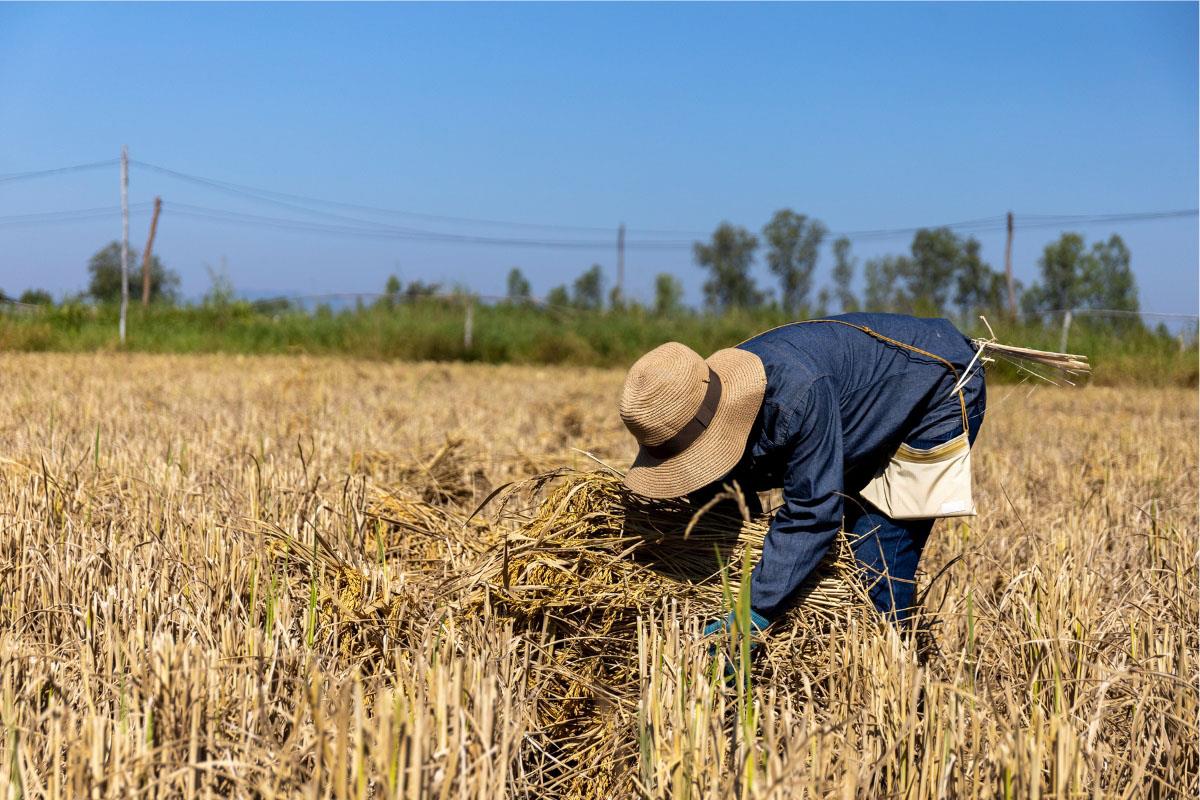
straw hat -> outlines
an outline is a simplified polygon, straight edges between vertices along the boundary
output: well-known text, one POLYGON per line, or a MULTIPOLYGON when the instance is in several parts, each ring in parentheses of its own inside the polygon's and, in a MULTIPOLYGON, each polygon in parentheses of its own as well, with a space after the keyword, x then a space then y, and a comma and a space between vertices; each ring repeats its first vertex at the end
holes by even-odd
POLYGON ((641 447, 625 478, 626 485, 637 494, 653 498, 668 498, 686 495, 722 477, 740 460, 764 396, 766 380, 763 364, 756 355, 736 348, 720 350, 706 360, 683 344, 671 341, 645 354, 631 368, 624 383, 620 407, 621 418, 641 447))

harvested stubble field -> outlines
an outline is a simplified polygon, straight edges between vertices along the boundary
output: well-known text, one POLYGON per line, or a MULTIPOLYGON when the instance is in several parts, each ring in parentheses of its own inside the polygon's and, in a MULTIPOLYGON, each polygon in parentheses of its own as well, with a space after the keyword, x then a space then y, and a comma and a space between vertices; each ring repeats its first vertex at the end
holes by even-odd
POLYGON ((4 355, 0 367, 0 782, 5 798, 294 797, 1193 797, 1197 794, 1197 410, 1194 390, 994 387, 977 451, 977 520, 938 525, 924 560, 932 634, 909 640, 850 606, 819 621, 795 619, 768 640, 748 683, 729 688, 712 677, 699 629, 722 599, 720 584, 690 587, 594 535, 611 513, 612 481, 566 478, 537 493, 519 491, 467 518, 494 488, 558 467, 598 468, 573 447, 622 466, 633 451, 614 409, 622 375, 617 371, 389 364, 301 358, 4 355))

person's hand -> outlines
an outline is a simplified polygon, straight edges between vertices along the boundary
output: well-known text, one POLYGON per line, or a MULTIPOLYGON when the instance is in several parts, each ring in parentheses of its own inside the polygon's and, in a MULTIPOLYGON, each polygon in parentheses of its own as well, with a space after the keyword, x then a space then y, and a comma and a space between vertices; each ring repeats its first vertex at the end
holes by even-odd
MULTIPOLYGON (((734 664, 740 661, 738 654, 738 644, 741 636, 756 637, 765 632, 771 622, 751 608, 749 614, 749 631, 741 631, 737 612, 731 611, 723 618, 712 621, 705 627, 703 634, 705 638, 713 637, 714 641, 709 645, 708 656, 715 662, 719 657, 723 662, 723 672, 726 683, 731 686, 737 674, 734 664)), ((749 646, 751 656, 757 649, 759 645, 752 637, 749 646)))
MULTIPOLYGON (((737 624, 737 616, 736 611, 730 611, 725 617, 710 622, 703 631, 703 635, 707 637, 722 631, 732 634, 737 624)), ((749 621, 752 633, 763 633, 771 623, 767 619, 751 608, 749 612, 749 621)))

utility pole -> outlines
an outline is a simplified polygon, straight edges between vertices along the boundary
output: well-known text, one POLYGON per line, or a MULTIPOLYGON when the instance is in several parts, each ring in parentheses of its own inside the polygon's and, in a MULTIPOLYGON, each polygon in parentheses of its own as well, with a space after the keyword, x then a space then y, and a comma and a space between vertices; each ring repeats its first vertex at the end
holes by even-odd
POLYGON ((120 310, 119 333, 120 344, 124 345, 126 338, 126 320, 129 295, 128 264, 129 213, 128 204, 128 157, 127 146, 123 145, 121 153, 121 195, 122 217, 122 237, 121 254, 122 276, 122 294, 120 310))
POLYGON ((625 238, 625 226, 621 222, 618 229, 617 246, 617 285, 616 298, 619 302, 623 302, 624 298, 624 260, 625 238))
POLYGON ((142 303, 144 307, 148 307, 151 293, 151 274, 152 250, 155 238, 157 224, 162 204, 161 197, 156 196, 149 231, 148 239, 143 256, 142 271, 142 303))
POLYGON ((1012 271, 1011 256, 1014 227, 1014 221, 1013 214, 1010 210, 1007 214, 1007 235, 1005 255, 1005 268, 1006 272, 1010 317, 1015 322, 1017 315, 1017 311, 1014 282, 1012 271))

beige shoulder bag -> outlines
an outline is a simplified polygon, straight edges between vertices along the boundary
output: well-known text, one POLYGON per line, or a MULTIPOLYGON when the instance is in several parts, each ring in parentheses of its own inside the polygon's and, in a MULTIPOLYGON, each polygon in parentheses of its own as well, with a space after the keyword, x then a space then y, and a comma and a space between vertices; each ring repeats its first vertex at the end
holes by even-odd
POLYGON ((963 427, 961 434, 946 442, 929 449, 920 449, 901 443, 882 471, 861 490, 862 497, 893 519, 923 519, 976 515, 972 491, 971 453, 967 411, 957 369, 946 359, 911 345, 891 339, 863 327, 864 332, 893 344, 941 362, 955 377, 963 427))
POLYGON ((917 449, 902 443, 881 472, 861 490, 861 496, 893 519, 920 519, 976 515, 972 492, 971 451, 966 431, 960 435, 930 450, 917 449))

